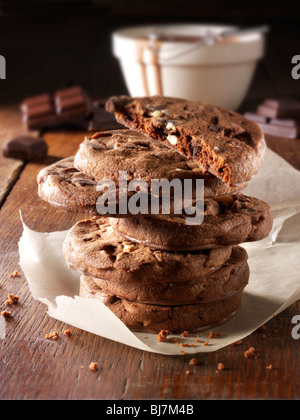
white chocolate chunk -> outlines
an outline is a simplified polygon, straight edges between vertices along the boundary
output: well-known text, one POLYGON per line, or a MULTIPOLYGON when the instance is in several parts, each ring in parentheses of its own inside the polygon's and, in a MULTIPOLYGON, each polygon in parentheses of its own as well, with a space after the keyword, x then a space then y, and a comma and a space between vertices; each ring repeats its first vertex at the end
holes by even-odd
POLYGON ((178 142, 178 140, 177 136, 173 135, 168 135, 167 139, 171 145, 175 146, 178 142))
POLYGON ((166 124, 166 129, 169 131, 175 130, 175 128, 176 128, 174 123, 170 121, 166 124))
POLYGON ((160 118, 164 115, 163 114, 161 111, 157 110, 154 110, 156 111, 153 111, 150 115, 155 118, 160 118))
POLYGON ((135 250, 135 246, 133 245, 127 245, 125 244, 122 251, 124 253, 129 253, 134 251, 135 250))

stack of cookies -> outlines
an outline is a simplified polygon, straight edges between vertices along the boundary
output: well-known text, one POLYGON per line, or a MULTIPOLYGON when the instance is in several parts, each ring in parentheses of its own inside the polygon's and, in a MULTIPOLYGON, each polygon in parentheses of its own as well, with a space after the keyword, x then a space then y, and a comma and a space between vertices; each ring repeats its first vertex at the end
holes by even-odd
MULTIPOLYGON (((261 200, 243 195, 241 191, 261 166, 266 146, 261 129, 237 113, 197 102, 161 97, 128 98, 124 96, 107 101, 107 110, 114 113, 118 122, 125 125, 124 129, 98 133, 84 140, 75 156, 60 161, 42 170, 38 176, 39 196, 53 206, 68 211, 88 213, 92 216, 81 221, 71 228, 64 243, 63 251, 68 266, 81 274, 80 296, 100 300, 132 330, 157 332, 163 330, 174 332, 195 331, 218 325, 233 316, 240 306, 242 293, 249 279, 248 255, 240 243, 260 240, 268 235, 272 226, 272 218, 269 206, 261 200), (141 180, 147 184, 151 195, 151 180, 204 179, 204 221, 200 224, 186 224, 186 213, 136 214, 125 212, 120 200, 120 174, 126 173, 126 188, 132 180, 141 180), (107 215, 99 214, 97 203, 107 193, 107 189, 100 187, 104 181, 116 185, 115 201, 108 199, 107 215)), ((133 192, 128 189, 126 193, 127 201, 132 197, 133 192)))

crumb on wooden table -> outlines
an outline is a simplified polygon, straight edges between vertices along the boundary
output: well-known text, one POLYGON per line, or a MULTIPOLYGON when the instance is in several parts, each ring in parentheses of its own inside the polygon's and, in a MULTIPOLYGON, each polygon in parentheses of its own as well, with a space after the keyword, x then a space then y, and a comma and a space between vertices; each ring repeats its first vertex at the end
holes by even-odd
POLYGON ((196 365, 197 363, 197 359, 196 358, 192 358, 191 360, 190 358, 189 365, 196 365))
POLYGON ((223 363, 218 363, 217 369, 218 371, 222 371, 225 367, 223 363))
POLYGON ((11 278, 14 278, 19 276, 19 272, 16 270, 14 270, 10 275, 11 278))
POLYGON ((57 331, 51 331, 50 333, 45 335, 45 338, 48 339, 56 340, 60 337, 59 336, 57 331))
POLYGON ((258 331, 266 331, 267 327, 265 325, 261 325, 258 329, 258 331))
POLYGON ((91 362, 89 366, 89 370, 94 372, 98 370, 98 363, 96 362, 91 362))
POLYGON ((268 370, 272 370, 273 369, 273 365, 271 364, 267 366, 266 369, 268 370))
POLYGON ((72 336, 72 333, 70 329, 68 329, 64 331, 64 335, 69 337, 72 336))
POLYGON ((250 347, 244 354, 244 355, 246 359, 250 359, 255 357, 255 349, 254 347, 250 347))
POLYGON ((12 317, 12 315, 10 311, 5 311, 7 310, 3 311, 0 313, 0 315, 7 319, 11 317, 12 317))
POLYGON ((9 304, 15 304, 19 303, 20 297, 11 293, 8 293, 8 298, 6 302, 4 303, 9 304))

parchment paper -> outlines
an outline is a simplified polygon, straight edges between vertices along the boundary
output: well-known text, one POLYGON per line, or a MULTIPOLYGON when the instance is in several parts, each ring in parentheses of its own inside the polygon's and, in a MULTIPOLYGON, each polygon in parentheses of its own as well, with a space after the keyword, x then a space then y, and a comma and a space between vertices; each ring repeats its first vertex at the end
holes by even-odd
POLYGON ((157 342, 157 334, 133 333, 100 301, 78 297, 79 283, 79 275, 68 268, 62 255, 62 244, 67 232, 40 233, 32 231, 23 223, 23 234, 19 243, 20 265, 26 277, 32 296, 46 305, 49 316, 71 325, 98 335, 142 350, 169 355, 178 355, 183 348, 185 353, 211 352, 217 350, 249 335, 268 320, 279 313, 300 298, 300 173, 272 151, 268 150, 260 171, 243 192, 266 201, 271 205, 274 218, 274 225, 269 237, 261 241, 242 244, 249 254, 250 281, 244 292, 241 307, 235 317, 213 331, 222 331, 219 338, 208 339, 208 331, 190 335, 186 338, 171 335, 166 343, 157 342), (183 347, 173 341, 174 336, 179 338, 179 342, 196 345, 196 347, 183 347), (206 341, 210 342, 208 346, 201 345, 206 341), (201 342, 195 342, 196 337, 201 342))

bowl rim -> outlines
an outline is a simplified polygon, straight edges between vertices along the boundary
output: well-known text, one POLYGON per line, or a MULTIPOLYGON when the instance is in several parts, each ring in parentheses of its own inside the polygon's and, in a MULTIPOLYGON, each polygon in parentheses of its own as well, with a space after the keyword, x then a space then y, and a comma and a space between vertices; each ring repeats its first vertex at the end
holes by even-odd
MULTIPOLYGON (((166 24, 142 25, 128 26, 115 30, 112 34, 112 38, 132 41, 139 38, 143 39, 152 32, 156 30, 163 30, 163 32, 168 33, 174 32, 180 34, 183 30, 187 32, 188 35, 195 34, 195 28, 201 36, 201 30, 209 30, 218 34, 225 30, 234 30, 240 27, 236 25, 230 25, 218 23, 168 23, 166 24)), ((252 34, 236 35, 235 36, 239 41, 239 43, 244 42, 261 42, 264 36, 259 32, 253 32, 252 34)), ((163 43, 168 44, 178 44, 178 41, 174 41, 170 40, 163 40, 163 43)), ((181 43, 188 44, 194 44, 195 41, 182 40, 181 43)))

